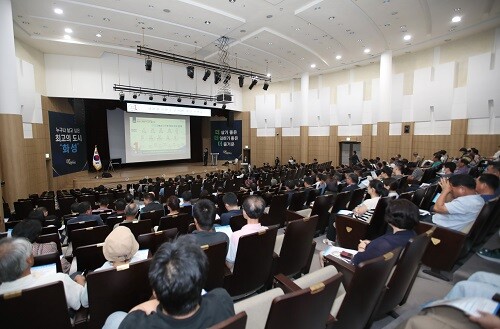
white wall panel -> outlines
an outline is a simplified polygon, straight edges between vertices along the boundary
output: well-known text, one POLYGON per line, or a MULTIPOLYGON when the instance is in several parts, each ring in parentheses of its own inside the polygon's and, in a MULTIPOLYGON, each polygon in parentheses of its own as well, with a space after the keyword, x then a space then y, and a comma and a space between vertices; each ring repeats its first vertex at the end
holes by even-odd
POLYGON ((362 119, 362 124, 371 124, 374 122, 376 122, 376 116, 373 110, 373 101, 365 101, 363 102, 362 119))
POLYGON ((329 136, 330 134, 330 127, 328 126, 323 126, 313 127, 309 126, 308 131, 308 136, 329 136))
POLYGON ((257 137, 270 137, 275 136, 276 132, 275 133, 275 128, 258 128, 257 131, 257 137))
POLYGON ((340 126, 338 126, 338 136, 362 136, 362 125, 352 125, 348 126, 342 125, 340 126))
POLYGON ((282 110, 281 117, 281 123, 282 127, 300 127, 301 123, 301 112, 302 114, 301 105, 301 92, 293 92, 290 100, 290 93, 283 93, 280 95, 281 99, 281 106, 282 110))
POLYGON ((404 110, 403 89, 403 84, 404 76, 402 73, 400 74, 393 75, 392 86, 392 97, 391 114, 390 118, 391 122, 402 122, 403 113, 405 109, 404 110))
POLYGON ((323 88, 319 90, 315 89, 309 90, 308 107, 308 126, 318 126, 318 121, 320 126, 329 126, 330 122, 330 88, 323 88))
POLYGON ((30 63, 18 59, 16 68, 17 72, 17 82, 18 86, 20 111, 23 123, 43 123, 41 104, 41 95, 36 92, 35 87, 35 83, 34 66, 30 63))
POLYGON ((277 110, 273 112, 275 117, 274 121, 276 129, 277 128, 281 128, 282 122, 281 115, 282 117, 282 110, 280 109, 275 109, 277 110))
POLYGON ((433 135, 451 135, 451 121, 445 120, 443 121, 435 121, 434 124, 433 135))
POLYGON ((468 122, 468 129, 467 134, 472 135, 482 135, 489 134, 489 129, 490 119, 488 118, 481 118, 479 119, 469 119, 468 122))
POLYGON ((291 93, 281 93, 280 95, 281 111, 281 127, 290 127, 290 118, 293 117, 292 110, 293 112, 292 105, 292 97, 291 93))
POLYGON ((402 116, 401 118, 402 122, 412 122, 413 120, 413 96, 411 95, 407 95, 403 96, 403 111, 402 116))
POLYGON ((402 123, 390 123, 389 126, 389 135, 392 136, 398 136, 402 134, 402 123))
POLYGON ((338 112, 336 104, 331 104, 330 107, 330 125, 339 125, 338 112))
POLYGON ((287 137, 295 137, 300 136, 300 127, 296 127, 290 128, 285 127, 283 128, 282 129, 282 136, 287 137))
POLYGON ((489 100, 493 100, 494 107, 493 109, 495 116, 500 116, 500 55, 496 54, 494 59, 491 53, 487 53, 470 57, 468 64, 467 91, 467 105, 469 118, 486 118, 490 116, 489 100))
POLYGON ((91 98, 97 95, 101 96, 103 95, 101 67, 100 59, 94 58, 79 57, 78 59, 72 62, 71 68, 72 72, 71 77, 71 83, 73 95, 77 95, 82 98, 91 98))
POLYGON ((433 133, 432 134, 431 122, 429 121, 422 121, 420 122, 415 122, 414 127, 414 135, 432 135, 433 133))
POLYGON ((452 111, 452 115, 451 119, 466 119, 467 117, 467 88, 465 87, 459 87, 461 88, 456 88, 454 89, 453 98, 452 111))
MULTIPOLYGON (((365 122, 365 117, 363 114, 363 123, 377 123, 379 120, 378 115, 380 107, 380 79, 378 78, 376 79, 372 79, 371 94, 371 117, 370 122, 365 122)), ((363 111, 364 113, 364 108, 363 111)))
POLYGON ((354 124, 362 124, 363 95, 364 87, 364 82, 357 82, 353 83, 344 85, 339 85, 337 88, 337 111, 339 119, 339 123, 343 125, 354 124))
POLYGON ((372 127, 372 136, 377 136, 378 129, 378 125, 377 124, 373 124, 372 127))
POLYGON ((71 76, 72 57, 62 55, 44 54, 47 97, 74 97, 71 82, 72 81, 71 76))
POLYGON ((275 127, 275 119, 276 115, 275 114, 276 110, 275 94, 266 93, 263 95, 259 95, 255 97, 256 114, 257 124, 258 128, 266 128, 275 127))
POLYGON ((250 111, 250 128, 254 128, 253 129, 257 128, 257 123, 256 114, 255 116, 256 111, 255 110, 251 110, 253 111, 250 111))
POLYGON ((32 139, 33 137, 32 124, 30 123, 24 123, 23 121, 23 133, 24 139, 32 139))

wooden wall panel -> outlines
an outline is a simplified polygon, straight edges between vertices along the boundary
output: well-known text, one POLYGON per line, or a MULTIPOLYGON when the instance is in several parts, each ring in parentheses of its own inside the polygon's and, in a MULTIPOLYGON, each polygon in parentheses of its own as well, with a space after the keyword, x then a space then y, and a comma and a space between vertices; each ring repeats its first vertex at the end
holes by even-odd
MULTIPOLYGON (((500 135, 467 135, 466 138, 465 145, 467 148, 474 147, 478 149, 480 155, 490 158, 499 149, 500 143, 500 135)), ((457 151, 458 154, 458 148, 457 151)))
POLYGON ((389 146, 390 148, 389 141, 389 123, 387 122, 379 122, 377 125, 377 134, 376 155, 383 159, 387 159, 389 156, 389 146))
POLYGON ((301 138, 302 137, 296 136, 286 136, 282 137, 282 147, 281 154, 282 152, 282 157, 281 159, 282 163, 287 162, 291 155, 292 156, 298 160, 300 156, 301 138))
POLYGON ((307 126, 301 126, 300 129, 300 157, 296 158, 296 160, 300 163, 308 163, 312 161, 312 159, 309 155, 309 135, 308 137, 309 130, 307 126))
POLYGON ((333 161, 332 162, 332 166, 336 167, 339 163, 339 157, 338 130, 338 126, 330 126, 329 147, 328 152, 329 156, 329 160, 333 161))
POLYGON ((329 155, 329 136, 310 136, 308 143, 308 157, 305 163, 311 163, 314 158, 318 159, 319 163, 326 162, 330 160, 329 155))
POLYGON ((361 145, 360 159, 361 161, 364 157, 365 158, 369 159, 373 157, 372 140, 373 139, 372 132, 372 125, 370 124, 364 124, 362 128, 361 145))

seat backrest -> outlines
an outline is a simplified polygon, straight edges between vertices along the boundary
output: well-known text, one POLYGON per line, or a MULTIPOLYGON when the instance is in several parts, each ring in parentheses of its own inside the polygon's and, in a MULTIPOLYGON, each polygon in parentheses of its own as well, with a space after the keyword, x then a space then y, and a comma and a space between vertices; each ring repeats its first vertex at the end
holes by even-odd
POLYGON ((489 217, 487 221, 483 225, 483 226, 476 237, 473 243, 473 247, 481 245, 485 240, 487 236, 495 231, 498 224, 498 218, 500 218, 500 203, 498 197, 493 200, 489 201, 491 209, 489 217))
POLYGON ((73 250, 76 250, 78 247, 88 245, 95 244, 103 242, 111 231, 108 225, 102 225, 100 226, 96 226, 78 229, 72 231, 72 244, 73 250))
POLYGON ((437 190, 441 187, 437 184, 434 184, 428 187, 420 205, 420 208, 424 210, 430 210, 430 207, 433 199, 436 194, 437 190))
POLYGON ((316 196, 313 207, 311 212, 311 216, 318 215, 318 220, 316 230, 319 234, 323 234, 328 225, 330 213, 329 211, 335 201, 336 195, 334 194, 325 194, 327 195, 316 196))
POLYGON ((151 220, 151 224, 153 227, 158 226, 159 226, 160 219, 164 216, 164 210, 162 209, 158 209, 160 210, 154 210, 149 212, 143 213, 140 214, 141 221, 142 220, 148 219, 151 220))
POLYGON ((63 283, 59 281, 52 283, 15 292, 0 295, 0 319, 5 327, 28 329, 29 328, 50 328, 71 329, 72 327, 68 310, 63 283))
POLYGON ((362 203, 366 192, 366 189, 362 188, 358 188, 352 192, 352 195, 349 202, 347 209, 352 211, 355 207, 362 203))
POLYGON ((385 234, 387 230, 388 225, 385 219, 385 211, 388 204, 392 199, 391 197, 383 197, 379 199, 375 208, 367 230, 367 234, 366 239, 372 240, 385 234))
POLYGON ((286 208, 287 201, 288 195, 284 194, 277 194, 273 196, 272 195, 269 211, 269 215, 272 219, 272 222, 277 224, 279 223, 281 227, 282 226, 284 225, 284 216, 286 208))
POLYGON ((138 236, 142 234, 151 233, 152 228, 151 224, 151 220, 147 219, 148 220, 142 220, 130 222, 123 222, 118 225, 123 226, 125 226, 129 228, 137 240, 138 236))
POLYGON ((130 264, 126 264, 112 269, 94 272, 87 274, 87 286, 89 301, 89 313, 90 319, 88 324, 90 329, 102 328, 105 321, 110 314, 116 311, 121 311, 128 312, 132 307, 150 299, 152 292, 149 282, 148 275, 150 263, 150 259, 130 264))
POLYGON ((356 218, 350 216, 337 214, 335 218, 335 224, 337 235, 337 242, 340 247, 350 249, 357 249, 360 240, 365 240, 368 229, 369 224, 366 222, 356 218))
POLYGON ((241 237, 239 241, 232 275, 225 278, 224 287, 234 299, 248 295, 263 287, 270 275, 273 261, 274 246, 278 227, 274 226, 262 231, 241 237))
POLYGON ((82 202, 87 201, 91 204, 92 209, 96 209, 97 208, 96 203, 96 196, 93 194, 86 194, 78 196, 78 202, 82 202))
POLYGON ((111 215, 106 218, 105 224, 112 229, 113 229, 116 224, 120 223, 126 219, 125 215, 120 215, 114 214, 116 215, 111 215))
POLYGON ((106 262, 106 260, 103 254, 102 250, 104 243, 100 243, 92 245, 82 246, 73 251, 73 255, 76 257, 77 263, 77 270, 82 271, 86 270, 90 271, 100 267, 106 262))
POLYGON ((296 211, 302 210, 305 200, 305 192, 303 191, 295 191, 292 195, 289 207, 289 210, 296 211))
POLYGON ((57 227, 53 226, 49 226, 51 227, 42 227, 42 230, 41 235, 56 234, 58 235, 58 231, 57 227))
POLYGON ((344 192, 337 194, 334 204, 333 203, 332 213, 336 213, 340 210, 344 210, 347 209, 347 205, 349 202, 351 198, 353 191, 346 191, 348 192, 344 192))
POLYGON ((209 262, 209 269, 207 275, 207 279, 205 284, 204 289, 208 291, 218 287, 222 287, 223 285, 226 265, 225 263, 227 248, 228 247, 226 242, 221 242, 216 244, 210 245, 205 245, 201 246, 202 250, 204 251, 208 258, 209 262))
POLYGON ((93 220, 89 221, 82 221, 68 224, 66 228, 68 239, 68 241, 71 241, 71 234, 73 230, 86 228, 90 227, 97 226, 97 221, 93 220))
POLYGON ((165 242, 171 241, 176 237, 178 232, 176 228, 175 228, 143 234, 139 235, 137 240, 139 244, 139 249, 149 249, 149 250, 153 256, 159 247, 165 242))
POLYGON ((481 234, 483 229, 488 226, 488 223, 491 218, 491 214, 494 209, 497 202, 497 198, 489 201, 484 204, 481 210, 477 216, 470 229, 468 234, 467 243, 467 247, 470 248, 472 247, 481 234))
POLYGON ((434 228, 433 228, 409 240, 396 265, 395 269, 392 274, 386 288, 384 290, 382 298, 374 313, 374 317, 377 318, 391 311, 404 300, 406 295, 409 294, 414 282, 415 278, 418 273, 420 266, 422 257, 430 241, 434 228))
POLYGON ((53 242, 56 244, 59 255, 62 255, 62 250, 60 238, 58 233, 50 233, 52 234, 40 235, 36 240, 36 242, 41 243, 48 243, 53 242))
POLYGON ((244 329, 246 328, 247 316, 246 312, 243 311, 228 319, 210 327, 207 329, 244 329))
POLYGON ((60 259, 60 254, 56 252, 52 253, 51 253, 35 256, 34 257, 34 265, 32 266, 41 266, 45 265, 54 264, 56 265, 56 271, 62 273, 62 267, 60 259))
POLYGON ((342 274, 339 273, 331 278, 305 289, 301 289, 275 298, 272 303, 265 327, 267 329, 276 329, 285 328, 289 329, 316 328, 324 328, 330 315, 330 311, 341 282, 342 274))
POLYGON ((376 258, 360 263, 355 270, 349 285, 346 289, 346 295, 336 316, 336 321, 333 325, 333 328, 364 328, 375 308, 381 293, 394 266, 401 251, 401 247, 376 258))
POLYGON ((240 214, 238 215, 232 216, 230 219, 230 226, 232 231, 234 232, 240 230, 243 226, 247 224, 247 222, 245 218, 244 218, 242 214, 240 214))
POLYGON ((399 199, 405 199, 409 201, 412 201, 413 196, 415 192, 413 191, 409 191, 411 192, 406 192, 402 193, 399 195, 399 199))
POLYGON ((413 197, 411 201, 418 207, 420 208, 420 206, 425 195, 426 194, 427 188, 419 188, 414 192, 413 197))
POLYGON ((163 216, 160 220, 160 224, 158 230, 165 230, 173 228, 177 228, 179 234, 188 234, 189 225, 192 221, 192 217, 190 215, 183 213, 179 213, 181 214, 170 216, 163 216))
POLYGON ((307 218, 304 218, 289 222, 286 228, 285 234, 278 261, 277 269, 275 273, 280 273, 289 276, 299 273, 306 266, 310 253, 311 246, 317 225, 318 215, 307 218))
POLYGON ((24 200, 19 200, 14 202, 15 216, 18 221, 22 220, 28 217, 29 213, 34 209, 34 204, 32 200, 28 199, 24 200))

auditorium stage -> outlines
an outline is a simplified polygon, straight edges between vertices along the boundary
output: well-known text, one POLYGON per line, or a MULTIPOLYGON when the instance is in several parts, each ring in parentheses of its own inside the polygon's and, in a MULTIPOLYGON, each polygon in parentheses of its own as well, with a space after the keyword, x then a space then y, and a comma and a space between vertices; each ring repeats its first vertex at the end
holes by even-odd
POLYGON ((91 172, 85 173, 79 177, 73 179, 73 188, 92 187, 103 185, 106 187, 116 187, 117 184, 122 184, 124 188, 127 183, 136 183, 141 179, 146 177, 154 179, 157 177, 163 177, 167 178, 188 174, 195 175, 199 174, 203 176, 207 172, 230 169, 235 170, 239 169, 236 165, 222 166, 223 161, 219 161, 218 166, 204 166, 203 162, 195 163, 180 163, 160 165, 154 165, 137 168, 129 167, 121 168, 117 166, 114 171, 109 171, 113 177, 107 178, 102 178, 102 169, 97 176, 100 177, 96 179, 96 172, 91 172))

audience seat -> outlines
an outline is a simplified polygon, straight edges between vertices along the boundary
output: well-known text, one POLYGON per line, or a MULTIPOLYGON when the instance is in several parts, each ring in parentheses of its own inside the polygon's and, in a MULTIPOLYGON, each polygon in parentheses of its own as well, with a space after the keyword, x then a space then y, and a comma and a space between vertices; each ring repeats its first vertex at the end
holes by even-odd
POLYGON ((141 213, 140 215, 140 219, 142 220, 146 220, 147 219, 151 220, 151 224, 153 227, 158 226, 159 226, 160 220, 164 215, 164 210, 162 209, 158 210, 153 210, 145 213, 141 213))
POLYGON ((292 195, 289 207, 287 208, 292 211, 297 211, 302 210, 305 202, 305 192, 303 191, 295 191, 292 195))
POLYGON ((284 226, 286 206, 288 196, 284 194, 278 194, 273 196, 272 196, 269 208, 268 216, 268 220, 266 224, 262 224, 267 226, 279 224, 280 228, 284 226))
POLYGON ((87 271, 92 271, 102 266, 106 261, 104 256, 102 250, 104 243, 100 243, 96 244, 90 245, 80 247, 72 251, 75 257, 77 262, 77 270, 80 271, 89 270, 87 271))
POLYGON ((204 288, 205 290, 209 291, 215 288, 223 286, 227 267, 225 262, 226 258, 227 249, 228 247, 226 242, 221 242, 216 244, 210 245, 206 245, 200 246, 205 253, 209 261, 209 267, 207 275, 207 279, 204 288))
POLYGON ((138 236, 137 240, 139 244, 139 249, 147 249, 150 251, 151 255, 155 254, 157 250, 163 243, 172 241, 176 237, 178 232, 176 227, 174 228, 165 230, 142 234, 138 236))
MULTIPOLYGON (((236 215, 231 217, 230 220, 230 226, 232 231, 234 232, 240 230, 243 226, 247 224, 247 221, 241 213, 240 215, 236 215)), ((267 226, 263 224, 261 224, 264 226, 267 226)))
POLYGON ((347 209, 351 211, 357 206, 363 202, 365 195, 366 191, 367 190, 363 188, 359 188, 353 191, 352 192, 352 193, 347 209))
POLYGON ((56 252, 52 253, 51 253, 35 256, 34 257, 34 262, 33 266, 40 266, 54 264, 56 265, 56 271, 62 273, 62 267, 60 259, 60 254, 56 252))
POLYGON ((49 234, 43 235, 38 236, 38 237, 36 240, 37 243, 48 243, 53 242, 56 244, 59 255, 62 255, 62 250, 60 238, 58 233, 53 233, 49 234))
POLYGON ((79 229, 74 229, 72 232, 72 245, 73 251, 82 246, 100 243, 104 241, 111 231, 111 229, 106 225, 102 225, 100 226, 96 226, 79 229))
POLYGON ((347 209, 347 205, 348 205, 352 195, 353 191, 346 191, 348 192, 344 192, 338 193, 332 206, 332 208, 331 213, 334 214, 341 210, 343 210, 347 209))
POLYGON ((66 230, 68 239, 68 242, 71 241, 71 234, 73 230, 80 229, 97 226, 97 221, 93 220, 89 221, 82 221, 69 224, 66 226, 66 230))
POLYGON ((151 220, 147 219, 148 220, 137 220, 130 222, 123 222, 118 225, 123 226, 124 226, 129 228, 133 234, 137 241, 139 235, 149 233, 152 231, 151 220))
POLYGON ((246 327, 247 320, 247 316, 246 312, 239 312, 234 316, 224 321, 210 327, 207 329, 245 329, 246 327))
POLYGON ((193 221, 190 215, 183 213, 177 215, 173 215, 163 216, 160 220, 160 224, 157 230, 165 230, 173 228, 177 228, 179 235, 188 234, 189 224, 193 221))

